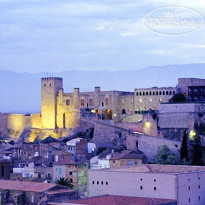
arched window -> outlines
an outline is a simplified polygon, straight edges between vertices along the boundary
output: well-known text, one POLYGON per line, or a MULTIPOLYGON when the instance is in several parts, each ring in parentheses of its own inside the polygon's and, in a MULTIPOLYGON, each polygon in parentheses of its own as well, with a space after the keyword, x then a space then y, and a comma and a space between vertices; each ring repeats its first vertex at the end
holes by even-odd
POLYGON ((152 92, 150 91, 149 95, 152 95, 152 92))
POLYGON ((143 92, 143 97, 145 94, 145 92, 143 92))
POLYGON ((148 92, 146 92, 146 95, 148 95, 148 92))
POLYGON ((175 95, 175 91, 173 91, 173 95, 175 95))
POLYGON ((170 91, 170 95, 172 95, 172 91, 170 91))
POLYGON ((163 91, 163 95, 165 95, 165 91, 163 91))
POLYGON ((155 91, 153 91, 153 95, 155 95, 155 91))
POLYGON ((166 95, 170 94, 168 93, 170 92, 166 91, 166 95))
POLYGON ((156 91, 156 95, 158 95, 158 91, 156 91))
POLYGON ((122 109, 122 114, 126 114, 126 110, 124 109, 122 109))
POLYGON ((142 95, 141 91, 140 94, 139 92, 140 96, 142 95))
POLYGON ((136 92, 136 96, 138 96, 138 92, 136 92))
POLYGON ((66 99, 66 105, 69 106, 70 104, 70 99, 66 99))
POLYGON ((161 93, 163 92, 159 91, 159 95, 163 94, 161 93))

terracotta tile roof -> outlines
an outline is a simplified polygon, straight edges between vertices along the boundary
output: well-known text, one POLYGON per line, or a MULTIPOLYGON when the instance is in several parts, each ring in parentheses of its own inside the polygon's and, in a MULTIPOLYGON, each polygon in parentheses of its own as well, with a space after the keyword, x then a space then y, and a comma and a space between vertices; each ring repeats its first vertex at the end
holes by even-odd
MULTIPOLYGON (((186 173, 192 172, 205 171, 205 167, 203 166, 193 166, 175 165, 167 165, 149 164, 141 164, 143 165, 139 165, 127 167, 123 167, 108 169, 103 169, 103 171, 112 172, 129 172, 154 173, 167 173, 171 174, 186 173)), ((102 171, 102 169, 100 170, 94 170, 97 171, 102 171)), ((88 170, 91 171, 93 170, 88 170)))
POLYGON ((142 159, 145 155, 139 150, 125 150, 120 153, 113 153, 111 158, 110 158, 111 160, 124 159, 142 159))
POLYGON ((84 199, 76 200, 77 201, 72 201, 66 204, 77 204, 96 205, 146 205, 149 203, 150 205, 153 203, 156 205, 160 204, 164 202, 175 202, 174 200, 164 199, 153 199, 138 197, 119 196, 113 195, 103 195, 105 196, 100 196, 92 197, 84 199))
POLYGON ((64 160, 60 160, 57 162, 53 164, 56 165, 76 165, 80 164, 84 162, 88 162, 86 160, 82 161, 75 161, 71 159, 62 159, 64 160))
POLYGON ((59 189, 61 190, 49 191, 45 192, 49 195, 56 194, 65 193, 65 194, 69 192, 69 193, 74 192, 76 192, 74 190, 70 189, 59 189))
POLYGON ((30 182, 19 181, 5 180, 1 180, 0 178, 0 189, 3 190, 13 190, 35 192, 44 192, 58 185, 53 183, 46 183, 30 182))

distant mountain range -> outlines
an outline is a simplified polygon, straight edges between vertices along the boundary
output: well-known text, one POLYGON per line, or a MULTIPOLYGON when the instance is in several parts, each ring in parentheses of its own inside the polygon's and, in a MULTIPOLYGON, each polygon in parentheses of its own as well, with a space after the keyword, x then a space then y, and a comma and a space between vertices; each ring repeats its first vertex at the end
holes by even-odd
POLYGON ((66 71, 53 74, 47 73, 19 73, 8 71, 0 70, 0 112, 15 112, 19 113, 36 112, 40 112, 40 81, 41 77, 63 77, 64 89, 65 92, 72 92, 74 87, 79 87, 81 91, 93 91, 95 86, 101 86, 101 90, 113 90, 132 91, 136 88, 143 88, 156 86, 161 87, 176 86, 179 77, 184 77, 205 78, 205 64, 184 64, 182 65, 170 65, 159 67, 149 67, 134 71, 105 71, 107 70, 99 71, 66 71))

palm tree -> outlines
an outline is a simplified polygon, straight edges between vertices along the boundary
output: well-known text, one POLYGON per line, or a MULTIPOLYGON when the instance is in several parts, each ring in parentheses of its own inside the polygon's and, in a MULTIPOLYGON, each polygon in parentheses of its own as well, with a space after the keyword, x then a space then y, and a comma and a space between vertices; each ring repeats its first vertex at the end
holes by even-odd
POLYGON ((68 187, 72 189, 74 189, 74 185, 70 182, 70 180, 66 178, 60 177, 56 182, 56 184, 68 187))

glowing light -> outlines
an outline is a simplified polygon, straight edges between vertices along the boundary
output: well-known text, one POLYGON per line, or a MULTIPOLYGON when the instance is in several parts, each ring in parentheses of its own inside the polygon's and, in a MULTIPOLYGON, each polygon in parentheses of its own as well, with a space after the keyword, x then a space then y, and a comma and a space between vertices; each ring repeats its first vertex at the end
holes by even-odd
POLYGON ((93 108, 91 111, 91 113, 95 113, 96 112, 93 108))
POLYGON ((146 128, 150 128, 151 124, 148 120, 146 123, 145 121, 145 126, 146 128))
POLYGON ((192 140, 194 140, 194 139, 196 136, 196 132, 193 130, 191 130, 189 134, 189 138, 192 140))
POLYGON ((116 117, 117 115, 118 114, 114 113, 113 116, 116 117))

